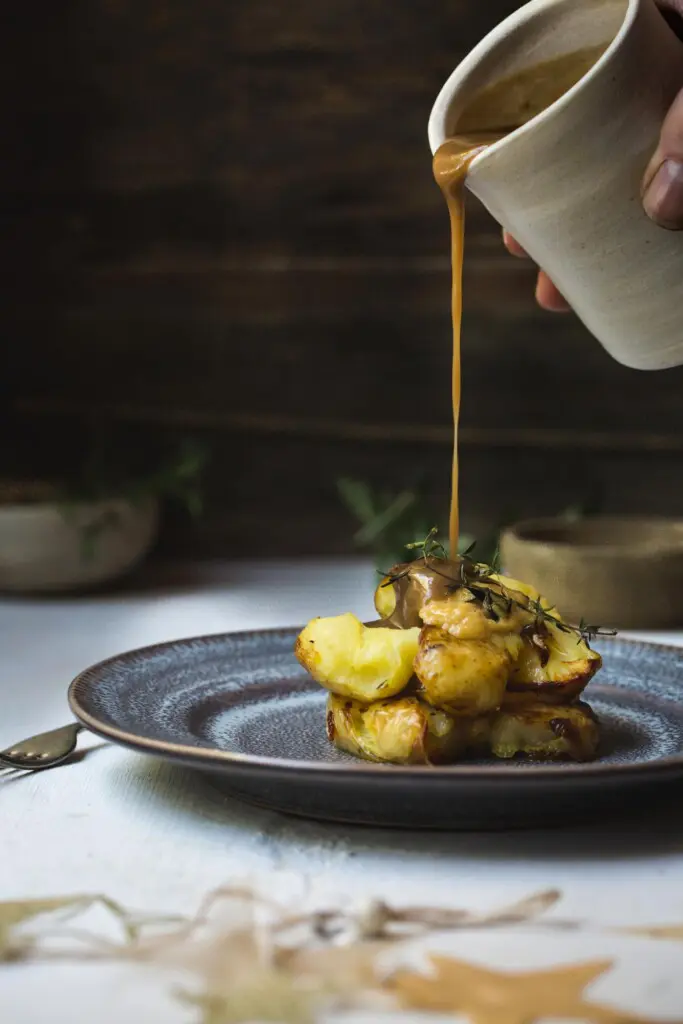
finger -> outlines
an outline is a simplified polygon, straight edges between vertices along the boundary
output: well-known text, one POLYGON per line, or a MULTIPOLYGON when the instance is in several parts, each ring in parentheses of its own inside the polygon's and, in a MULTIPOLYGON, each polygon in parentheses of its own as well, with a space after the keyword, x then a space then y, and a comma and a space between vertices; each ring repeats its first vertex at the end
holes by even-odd
POLYGON ((503 232, 503 241, 508 251, 514 256, 522 258, 528 258, 528 254, 526 252, 513 237, 505 229, 503 232))
POLYGON ((656 0, 658 6, 664 18, 667 22, 672 30, 679 38, 683 39, 683 0, 656 0))
POLYGON ((543 309, 553 312, 566 312, 571 308, 548 276, 544 271, 540 271, 538 276, 535 296, 538 303, 543 309))
POLYGON ((646 170, 643 181, 643 206, 648 216, 662 227, 674 230, 683 228, 683 89, 674 101, 664 121, 658 146, 646 170))

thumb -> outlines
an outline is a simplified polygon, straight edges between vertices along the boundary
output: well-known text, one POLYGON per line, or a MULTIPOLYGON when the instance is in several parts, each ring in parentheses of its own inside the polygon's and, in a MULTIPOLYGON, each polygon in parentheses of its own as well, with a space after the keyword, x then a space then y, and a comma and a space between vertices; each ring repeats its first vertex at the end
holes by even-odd
POLYGON ((662 227, 675 230, 683 228, 683 91, 681 89, 669 110, 662 127, 659 143, 645 173, 643 181, 643 206, 648 216, 662 227))

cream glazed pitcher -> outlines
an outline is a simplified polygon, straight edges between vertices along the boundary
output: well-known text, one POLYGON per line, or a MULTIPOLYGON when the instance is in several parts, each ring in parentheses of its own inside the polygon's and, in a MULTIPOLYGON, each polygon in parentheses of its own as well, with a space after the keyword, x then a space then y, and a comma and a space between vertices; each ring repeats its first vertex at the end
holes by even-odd
MULTIPOLYGON (((531 0, 491 31, 451 74, 436 100, 429 121, 429 142, 433 153, 462 127, 463 117, 481 91, 518 73, 571 53, 594 50, 597 58, 588 71, 553 103, 474 157, 467 176, 466 185, 548 274, 592 334, 617 361, 634 369, 655 370, 683 364, 683 232, 669 231, 654 224, 643 211, 640 194, 642 176, 655 149, 664 116, 683 83, 683 46, 651 0, 531 0)), ((490 124, 480 127, 498 130, 502 125, 490 124)))

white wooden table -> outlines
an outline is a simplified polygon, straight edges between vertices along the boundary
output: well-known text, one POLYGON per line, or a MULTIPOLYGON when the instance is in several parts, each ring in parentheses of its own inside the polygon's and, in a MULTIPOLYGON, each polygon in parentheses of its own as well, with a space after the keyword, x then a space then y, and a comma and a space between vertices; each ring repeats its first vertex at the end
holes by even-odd
MULTIPOLYGON (((295 899, 326 907, 377 896, 399 905, 419 903, 489 911, 543 890, 559 889, 563 895, 546 917, 581 922, 573 931, 540 925, 458 931, 449 940, 453 956, 511 971, 599 957, 614 964, 590 991, 593 998, 650 1019, 683 1018, 683 806, 645 820, 524 833, 423 834, 342 827, 294 820, 232 801, 193 773, 91 739, 83 745, 97 747, 81 761, 40 775, 0 775, 0 896, 4 901, 101 893, 138 912, 192 915, 207 892, 243 878, 271 894, 305 893, 295 899), (627 935, 614 928, 668 926, 681 930, 661 939, 627 935)), ((205 570, 191 583, 88 599, 0 600, 0 745, 68 721, 65 688, 79 669, 117 652, 167 639, 239 629, 300 624, 314 615, 350 610, 362 617, 370 616, 372 569, 366 561, 231 565, 205 570)), ((0 966, 0 1022, 23 1024, 37 1022, 170 1024, 207 1020, 196 1007, 174 999, 168 969, 125 963, 29 960, 0 966)), ((431 1015, 371 1015, 352 1020, 432 1020, 431 1015)), ((95 910, 90 929, 110 929, 106 912, 95 910)), ((653 640, 683 644, 683 634, 653 636, 653 640)))

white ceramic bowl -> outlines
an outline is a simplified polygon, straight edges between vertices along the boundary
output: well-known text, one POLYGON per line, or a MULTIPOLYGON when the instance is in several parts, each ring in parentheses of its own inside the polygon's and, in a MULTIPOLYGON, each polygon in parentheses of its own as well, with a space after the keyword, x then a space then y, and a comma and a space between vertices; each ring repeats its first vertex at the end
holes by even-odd
POLYGON ((159 513, 158 502, 152 498, 135 505, 125 500, 113 499, 91 503, 77 503, 67 507, 54 502, 10 503, 0 504, 0 591, 29 593, 71 591, 93 587, 118 578, 134 567, 149 550, 157 535, 159 513))

